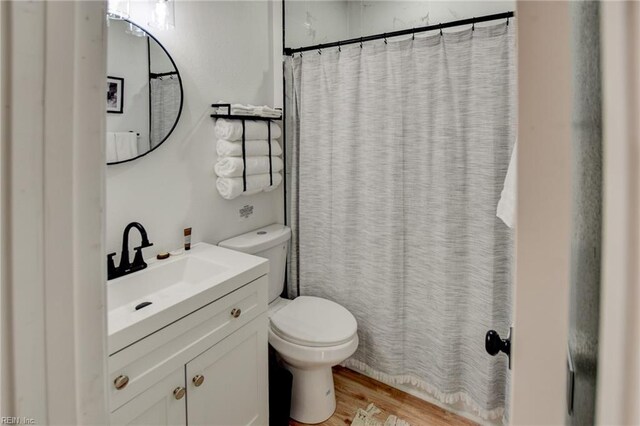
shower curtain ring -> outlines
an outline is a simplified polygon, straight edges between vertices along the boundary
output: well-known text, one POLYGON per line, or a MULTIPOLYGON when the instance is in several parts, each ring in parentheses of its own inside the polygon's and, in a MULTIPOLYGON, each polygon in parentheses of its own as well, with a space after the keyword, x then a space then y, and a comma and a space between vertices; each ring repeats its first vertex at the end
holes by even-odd
POLYGON ((412 40, 415 40, 415 28, 412 28, 413 32, 412 33, 412 40))
POLYGON ((384 33, 384 43, 387 44, 387 40, 386 33, 384 33))
POLYGON ((507 17, 506 22, 506 26, 510 25, 509 24, 509 17, 507 17))
POLYGON ((341 52, 341 46, 342 45, 338 44, 338 51, 341 52))
POLYGON ((361 37, 360 40, 360 48, 363 48, 363 37, 361 37))
POLYGON ((318 54, 321 55, 322 53, 321 49, 318 49, 318 54))
POLYGON ((472 31, 475 31, 475 16, 472 21, 472 31))
POLYGON ((440 23, 439 26, 440 32, 440 36, 443 36, 442 25, 442 23, 440 23))

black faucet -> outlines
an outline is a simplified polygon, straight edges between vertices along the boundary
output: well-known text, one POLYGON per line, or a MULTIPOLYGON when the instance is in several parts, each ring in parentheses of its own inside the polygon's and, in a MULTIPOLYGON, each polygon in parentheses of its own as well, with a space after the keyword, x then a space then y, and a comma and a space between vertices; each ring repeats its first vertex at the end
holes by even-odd
POLYGON ((119 267, 116 267, 113 257, 116 253, 111 253, 107 255, 108 259, 108 280, 114 279, 140 270, 145 269, 147 265, 143 258, 142 249, 154 245, 149 242, 146 231, 140 223, 136 222, 132 222, 127 225, 124 230, 122 248, 119 267), (140 246, 134 248, 135 252, 133 263, 129 263, 129 233, 132 228, 136 228, 140 232, 142 240, 140 246))

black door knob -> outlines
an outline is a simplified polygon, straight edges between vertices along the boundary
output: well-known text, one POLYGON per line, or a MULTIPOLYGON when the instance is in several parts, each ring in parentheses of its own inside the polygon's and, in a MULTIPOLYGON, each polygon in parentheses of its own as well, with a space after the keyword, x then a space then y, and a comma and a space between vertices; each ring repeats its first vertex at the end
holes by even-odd
POLYGON ((501 352, 505 353, 509 359, 509 368, 511 367, 510 352, 511 347, 510 336, 505 339, 501 339, 500 335, 494 330, 490 330, 486 333, 485 342, 485 349, 490 355, 494 356, 501 352))

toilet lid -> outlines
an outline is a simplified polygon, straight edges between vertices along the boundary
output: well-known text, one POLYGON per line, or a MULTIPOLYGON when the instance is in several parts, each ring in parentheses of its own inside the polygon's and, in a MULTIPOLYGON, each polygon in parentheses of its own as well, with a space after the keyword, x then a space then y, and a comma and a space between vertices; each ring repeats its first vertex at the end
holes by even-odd
POLYGON ((306 296, 300 296, 272 315, 270 319, 272 331, 282 338, 292 343, 313 347, 333 346, 348 342, 353 338, 357 330, 357 323, 355 318, 347 309, 336 303, 322 298, 306 296))

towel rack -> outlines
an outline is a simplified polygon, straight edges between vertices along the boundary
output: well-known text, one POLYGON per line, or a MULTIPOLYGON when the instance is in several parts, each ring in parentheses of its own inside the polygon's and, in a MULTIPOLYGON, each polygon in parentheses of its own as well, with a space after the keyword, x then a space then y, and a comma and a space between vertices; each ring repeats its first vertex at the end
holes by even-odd
POLYGON ((231 104, 214 104, 210 105, 214 108, 227 108, 227 113, 223 114, 217 113, 211 114, 211 117, 215 119, 221 118, 233 120, 240 120, 242 124, 242 138, 241 143, 242 149, 243 171, 243 192, 246 192, 247 186, 246 171, 247 173, 245 147, 246 142, 245 133, 245 124, 246 120, 261 121, 267 121, 268 137, 267 143, 268 147, 270 186, 273 185, 273 171, 271 155, 271 121, 282 120, 282 116, 278 117, 270 117, 250 115, 237 115, 231 114, 231 104))

